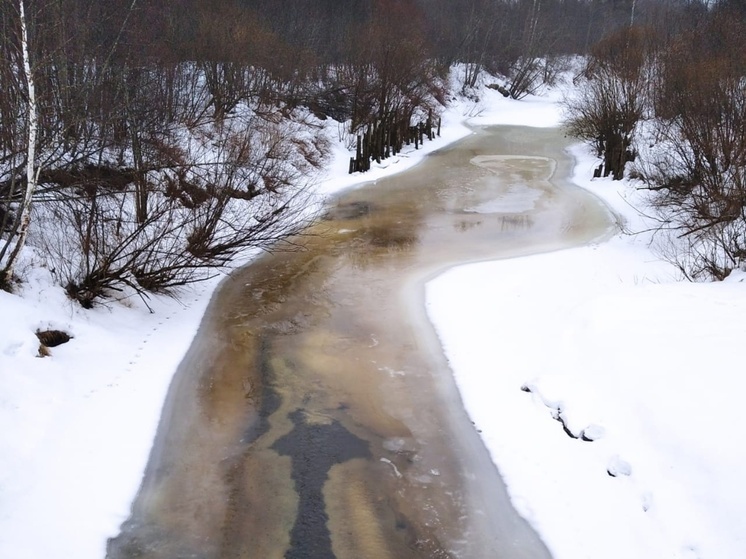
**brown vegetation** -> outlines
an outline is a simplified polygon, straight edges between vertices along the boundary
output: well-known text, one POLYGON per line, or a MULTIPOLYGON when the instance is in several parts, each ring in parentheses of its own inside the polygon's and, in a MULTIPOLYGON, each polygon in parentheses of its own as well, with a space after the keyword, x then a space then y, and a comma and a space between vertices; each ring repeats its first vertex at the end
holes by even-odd
POLYGON ((697 20, 685 19, 685 12, 669 28, 632 26, 599 42, 593 49, 580 80, 580 95, 567 103, 568 132, 592 145, 603 160, 604 175, 612 174, 615 179, 623 178, 626 163, 634 157, 634 136, 642 119, 650 118, 644 154, 636 165, 636 173, 653 193, 652 200, 661 222, 661 230, 669 239, 666 255, 691 279, 724 279, 734 268, 746 265, 746 13, 738 2, 723 2, 708 8, 700 8, 697 20))

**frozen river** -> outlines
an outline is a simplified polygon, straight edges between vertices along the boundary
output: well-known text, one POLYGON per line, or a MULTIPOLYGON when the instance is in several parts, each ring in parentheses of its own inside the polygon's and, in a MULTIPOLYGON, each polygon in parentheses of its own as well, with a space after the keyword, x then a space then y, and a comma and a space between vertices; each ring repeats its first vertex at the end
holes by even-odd
POLYGON ((120 535, 109 542, 109 558, 405 559, 412 558, 547 558, 549 553, 529 526, 513 510, 499 475, 463 407, 449 369, 424 310, 423 284, 442 270, 461 263, 512 257, 583 244, 609 231, 608 211, 593 197, 568 182, 572 165, 560 130, 502 126, 485 129, 433 155, 412 170, 344 194, 330 205, 327 215, 301 238, 305 250, 266 256, 226 279, 211 303, 193 345, 173 380, 142 487, 120 535))

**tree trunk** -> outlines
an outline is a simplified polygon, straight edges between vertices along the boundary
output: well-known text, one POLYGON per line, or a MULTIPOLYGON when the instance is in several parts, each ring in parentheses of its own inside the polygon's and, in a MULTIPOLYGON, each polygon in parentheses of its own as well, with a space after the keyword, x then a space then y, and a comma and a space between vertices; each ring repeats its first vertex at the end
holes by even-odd
POLYGON ((17 236, 16 243, 0 275, 0 285, 8 285, 12 279, 15 264, 26 240, 30 223, 30 216, 33 197, 37 184, 40 169, 35 168, 36 146, 38 127, 38 120, 35 87, 30 60, 28 31, 26 19, 24 0, 19 0, 19 14, 21 29, 21 47, 28 98, 28 127, 26 177, 26 184, 22 203, 18 230, 14 232, 17 236))

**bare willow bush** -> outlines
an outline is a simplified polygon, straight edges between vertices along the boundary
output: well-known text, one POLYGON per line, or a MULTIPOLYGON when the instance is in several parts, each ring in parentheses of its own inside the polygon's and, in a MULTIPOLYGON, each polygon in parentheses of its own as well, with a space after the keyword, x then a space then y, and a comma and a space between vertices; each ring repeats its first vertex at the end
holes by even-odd
POLYGON ((176 287, 205 279, 219 267, 227 265, 241 252, 251 248, 266 249, 281 242, 305 223, 307 205, 306 178, 323 159, 327 147, 321 138, 299 139, 298 129, 302 124, 285 119, 268 120, 250 115, 208 124, 190 131, 183 129, 170 144, 162 138, 147 142, 144 183, 146 195, 145 208, 140 207, 141 188, 128 181, 120 189, 115 182, 73 183, 60 190, 50 191, 46 199, 36 206, 34 241, 47 255, 47 265, 72 297, 86 307, 92 306, 96 300, 116 292, 168 292, 176 287))
POLYGON ((674 239, 673 244, 680 247, 672 259, 690 279, 724 279, 734 268, 743 267, 746 262, 746 28, 743 21, 726 12, 713 18, 706 27, 686 34, 670 45, 662 59, 656 104, 658 149, 653 150, 653 156, 641 165, 643 179, 654 194, 653 201, 662 223, 662 231, 674 239))
POLYGON ((599 157, 603 158, 603 164, 599 174, 618 180, 623 178, 626 163, 634 159, 633 143, 638 124, 645 116, 649 92, 651 65, 649 48, 650 30, 630 27, 609 37, 595 45, 582 74, 577 78, 578 86, 577 94, 565 100, 565 126, 569 134, 591 145, 599 157))

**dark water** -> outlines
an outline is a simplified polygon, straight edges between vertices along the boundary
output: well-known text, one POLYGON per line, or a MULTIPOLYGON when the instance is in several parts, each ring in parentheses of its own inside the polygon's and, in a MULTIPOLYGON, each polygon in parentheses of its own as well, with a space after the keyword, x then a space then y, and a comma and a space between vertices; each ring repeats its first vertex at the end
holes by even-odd
POLYGON ((423 284, 428 278, 457 263, 515 256, 581 244, 610 232, 609 216, 596 199, 567 183, 571 162, 566 156, 560 131, 501 127, 481 131, 451 148, 435 154, 414 170, 342 195, 303 240, 303 251, 266 256, 222 283, 170 390, 142 486, 121 534, 109 542, 108 558, 237 558, 336 559, 361 558, 549 558, 549 553, 529 526, 513 511, 498 473, 462 407, 459 395, 423 306, 423 284))
POLYGON ((291 473, 298 498, 298 503, 295 523, 290 535, 290 546, 284 557, 290 559, 302 559, 310 557, 333 558, 331 535, 327 526, 329 520, 323 490, 332 466, 357 458, 368 459, 372 458, 367 442, 351 433, 337 419, 328 424, 309 424, 306 420, 304 410, 299 409, 288 415, 295 428, 275 442, 271 448, 281 456, 289 456, 291 460, 291 473))

